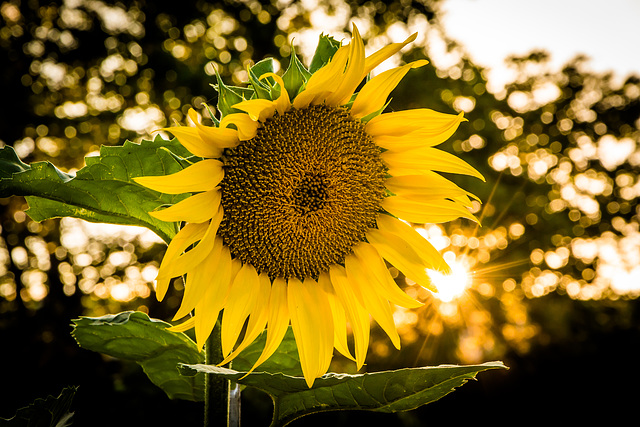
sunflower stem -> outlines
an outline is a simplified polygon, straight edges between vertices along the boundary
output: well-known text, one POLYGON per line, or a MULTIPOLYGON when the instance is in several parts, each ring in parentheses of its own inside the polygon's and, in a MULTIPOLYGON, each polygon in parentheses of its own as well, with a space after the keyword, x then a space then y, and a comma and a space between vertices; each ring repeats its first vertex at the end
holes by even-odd
MULTIPOLYGON (((219 427, 223 426, 232 427, 239 427, 239 390, 234 393, 235 387, 230 387, 230 381, 212 374, 205 374, 205 400, 204 427, 219 427)), ((205 344, 205 363, 209 365, 218 365, 223 359, 221 346, 220 325, 220 318, 217 323, 205 344)))
POLYGON ((229 392, 229 402, 228 427, 240 427, 240 402, 241 390, 238 383, 230 383, 229 392))

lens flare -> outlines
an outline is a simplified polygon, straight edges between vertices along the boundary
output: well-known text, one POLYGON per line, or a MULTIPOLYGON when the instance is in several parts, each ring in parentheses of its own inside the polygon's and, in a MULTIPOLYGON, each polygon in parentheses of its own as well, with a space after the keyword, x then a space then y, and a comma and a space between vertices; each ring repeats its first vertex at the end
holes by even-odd
POLYGON ((470 274, 462 259, 456 259, 454 252, 448 252, 443 255, 452 270, 450 274, 446 274, 433 270, 427 270, 427 273, 435 286, 439 292, 432 294, 438 299, 443 302, 451 302, 463 296, 466 290, 471 284, 470 274))

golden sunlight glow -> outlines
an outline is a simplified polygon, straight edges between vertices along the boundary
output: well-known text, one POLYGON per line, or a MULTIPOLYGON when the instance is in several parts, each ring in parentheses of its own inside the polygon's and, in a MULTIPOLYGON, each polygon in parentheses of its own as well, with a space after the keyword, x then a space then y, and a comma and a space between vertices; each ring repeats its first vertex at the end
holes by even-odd
POLYGON ((446 275, 434 270, 427 270, 428 274, 438 291, 434 296, 443 302, 450 302, 461 297, 465 292, 467 288, 471 285, 471 281, 469 271, 462 260, 456 258, 454 252, 448 251, 443 256, 452 270, 451 274, 446 275))

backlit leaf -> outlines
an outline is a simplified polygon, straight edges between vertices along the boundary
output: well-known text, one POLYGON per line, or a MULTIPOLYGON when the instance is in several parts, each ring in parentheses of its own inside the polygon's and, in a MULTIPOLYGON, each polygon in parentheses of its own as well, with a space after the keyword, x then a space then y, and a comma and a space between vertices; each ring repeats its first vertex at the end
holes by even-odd
MULTIPOLYGON (((204 363, 204 352, 199 351, 194 341, 185 333, 178 333, 166 330, 171 324, 150 317, 144 313, 130 311, 95 318, 85 317, 73 321, 74 327, 72 334, 82 348, 125 360, 135 361, 140 364, 151 381, 165 391, 169 397, 189 400, 200 401, 204 400, 204 379, 202 374, 191 377, 180 375, 178 368, 179 363, 194 364, 204 363)), ((258 370, 295 376, 302 375, 293 333, 289 329, 275 354, 260 366, 258 370)), ((266 340, 266 333, 262 333, 255 341, 236 357, 232 363, 233 367, 239 370, 248 371, 261 354, 266 340)))
POLYGON ((203 400, 204 390, 204 375, 189 377, 180 375, 177 367, 179 362, 204 363, 204 353, 199 352, 195 343, 184 334, 166 330, 171 324, 155 319, 150 319, 146 313, 129 311, 95 318, 85 317, 73 320, 74 329, 72 335, 81 347, 114 357, 137 362, 152 382, 166 392, 169 397, 197 401, 203 400))

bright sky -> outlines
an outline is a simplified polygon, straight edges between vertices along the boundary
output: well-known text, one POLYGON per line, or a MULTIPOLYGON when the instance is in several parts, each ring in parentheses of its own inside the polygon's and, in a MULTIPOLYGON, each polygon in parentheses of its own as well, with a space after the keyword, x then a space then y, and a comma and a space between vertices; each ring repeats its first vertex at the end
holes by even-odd
POLYGON ((621 79, 634 72, 640 76, 640 32, 637 27, 640 20, 640 0, 610 0, 604 1, 586 0, 445 0, 442 5, 444 13, 440 18, 448 36, 462 44, 471 57, 478 65, 498 71, 503 66, 505 58, 511 54, 525 54, 536 48, 550 51, 553 67, 559 67, 578 53, 582 53, 591 58, 589 65, 596 71, 615 70, 621 79))

